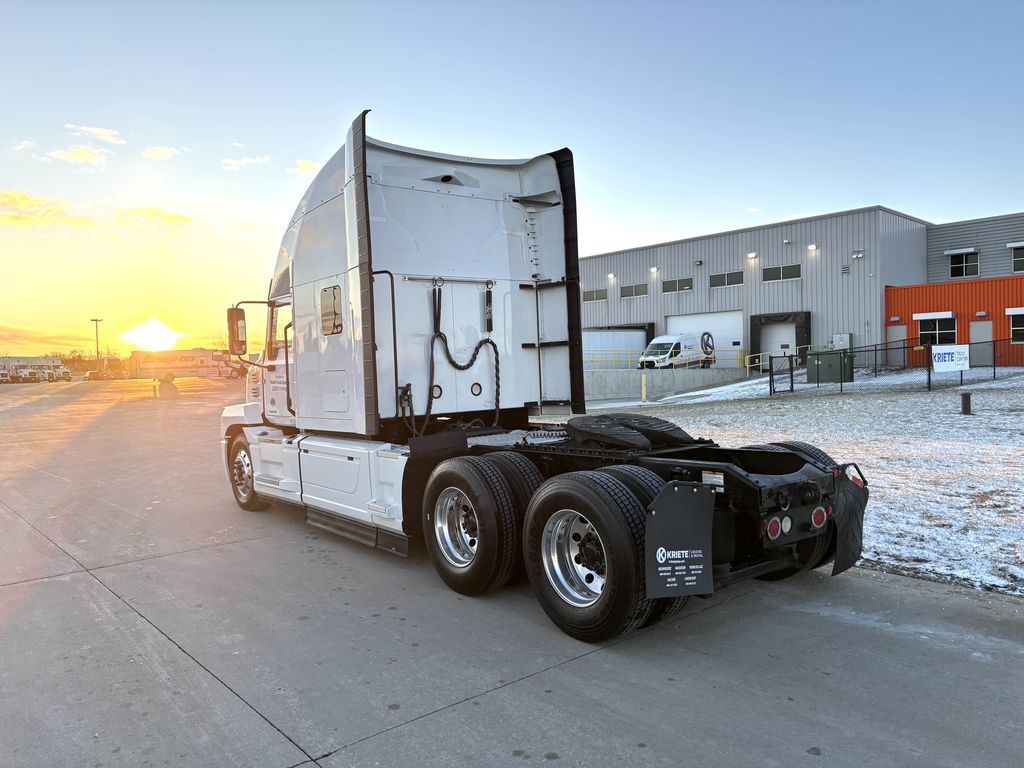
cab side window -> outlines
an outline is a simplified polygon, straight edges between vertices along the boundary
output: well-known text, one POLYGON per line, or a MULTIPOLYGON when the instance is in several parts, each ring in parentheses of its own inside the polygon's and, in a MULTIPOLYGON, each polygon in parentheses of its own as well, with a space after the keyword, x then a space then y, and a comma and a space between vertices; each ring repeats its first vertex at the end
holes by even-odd
POLYGON ((285 344, 285 329, 292 321, 292 310, 291 305, 276 305, 272 308, 270 318, 270 327, 268 336, 270 341, 268 348, 268 359, 275 359, 284 348, 285 344))
POLYGON ((674 343, 670 351, 670 357, 675 357, 679 355, 680 351, 680 343, 678 342, 674 343))

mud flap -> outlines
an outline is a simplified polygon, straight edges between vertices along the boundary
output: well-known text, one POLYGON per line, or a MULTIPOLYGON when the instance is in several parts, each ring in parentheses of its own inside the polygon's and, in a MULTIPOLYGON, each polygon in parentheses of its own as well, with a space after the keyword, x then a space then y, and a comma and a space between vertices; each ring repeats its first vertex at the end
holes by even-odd
POLYGON ((650 598, 710 595, 714 590, 712 563, 712 530, 714 514, 714 489, 706 485, 688 482, 672 481, 667 484, 649 506, 645 531, 646 596, 650 598))
POLYGON ((869 495, 867 484, 857 464, 840 465, 836 483, 836 491, 834 507, 834 518, 836 530, 835 558, 832 573, 833 577, 851 568, 861 558, 863 543, 863 518, 869 495))

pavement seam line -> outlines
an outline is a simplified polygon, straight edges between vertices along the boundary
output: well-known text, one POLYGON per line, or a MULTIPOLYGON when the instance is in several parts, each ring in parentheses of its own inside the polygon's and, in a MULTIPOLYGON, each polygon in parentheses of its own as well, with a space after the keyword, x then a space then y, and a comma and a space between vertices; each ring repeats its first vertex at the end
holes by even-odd
POLYGON ((200 661, 144 614, 103 581, 98 575, 91 572, 89 574, 99 584, 108 591, 130 610, 137 615, 183 654, 233 695, 261 719, 269 725, 311 761, 315 760, 308 752, 278 726, 236 691, 208 667, 200 661))
POLYGON ((343 745, 315 759, 324 759, 358 744, 432 716, 477 698, 497 691, 578 660, 609 649, 629 639, 634 633, 627 634, 602 646, 571 657, 551 665, 489 689, 468 696, 458 701, 452 702, 429 712, 424 713, 402 723, 396 724, 370 735, 365 736, 343 745))
POLYGON ((229 541, 207 544, 188 549, 165 553, 156 554, 119 562, 96 566, 87 570, 90 572, 108 569, 131 564, 135 564, 161 558, 191 553, 222 546, 226 546, 271 538, 282 533, 270 533, 264 535, 229 541))
MULTIPOLYGON (((518 678, 443 706, 403 722, 345 744, 315 759, 319 760, 326 758, 363 742, 411 724, 482 696, 489 694, 597 653, 605 651, 631 639, 638 633, 627 633, 601 646, 522 676, 518 678)), ((749 595, 757 590, 751 590, 702 608, 695 613, 702 613, 749 595)), ((654 626, 646 631, 657 631, 654 626)))
POLYGON ((260 718, 269 725, 311 761, 315 763, 315 759, 293 739, 210 669, 189 652, 134 606, 126 600, 76 558, 20 514, 16 510, 11 510, 14 514, 77 564, 91 577, 126 607, 144 621, 189 659, 233 695, 260 718))
POLYGON ((34 578, 25 579, 8 583, 0 584, 0 589, 15 586, 39 582, 80 573, 88 573, 87 569, 81 568, 80 569, 51 574, 34 578))

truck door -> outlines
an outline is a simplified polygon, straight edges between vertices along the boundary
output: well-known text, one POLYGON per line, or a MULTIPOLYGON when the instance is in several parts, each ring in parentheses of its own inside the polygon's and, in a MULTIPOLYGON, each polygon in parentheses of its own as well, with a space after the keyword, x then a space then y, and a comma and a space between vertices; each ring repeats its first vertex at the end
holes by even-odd
POLYGON ((265 415, 275 424, 293 424, 295 420, 296 383, 297 378, 294 366, 294 330, 292 326, 292 308, 290 304, 274 304, 269 312, 266 357, 266 368, 263 378, 263 398, 265 415))

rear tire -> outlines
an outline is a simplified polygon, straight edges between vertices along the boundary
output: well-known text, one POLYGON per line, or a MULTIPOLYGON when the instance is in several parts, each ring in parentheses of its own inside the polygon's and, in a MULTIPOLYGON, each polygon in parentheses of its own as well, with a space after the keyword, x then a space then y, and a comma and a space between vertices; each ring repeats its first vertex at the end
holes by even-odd
POLYGON ((834 543, 834 525, 830 520, 826 531, 811 539, 804 539, 795 544, 798 564, 787 568, 757 577, 757 579, 764 581, 780 581, 803 571, 811 570, 822 565, 834 543))
MULTIPOLYGON (((609 475, 623 482, 637 498, 646 510, 667 483, 652 470, 632 465, 614 465, 602 468, 598 471, 609 475)), ((671 598, 655 598, 653 608, 642 626, 650 626, 663 619, 669 619, 681 612, 689 602, 689 595, 671 598)))
POLYGON ((270 503, 257 494, 254 489, 254 474, 251 449, 244 435, 239 433, 233 441, 230 448, 229 463, 231 474, 231 489, 236 502, 240 508, 250 511, 259 511, 267 509, 270 503))
POLYGON ((518 552, 516 545, 519 536, 514 496, 503 476, 491 463, 476 457, 458 457, 443 461, 435 467, 427 481, 422 508, 424 541, 435 570, 449 588, 460 594, 474 596, 498 589, 508 582, 518 552))
POLYGON ((809 458, 813 461, 830 470, 839 465, 829 454, 813 445, 799 441, 779 441, 771 445, 780 446, 791 449, 809 458))
POLYGON ((595 644, 643 626, 655 604, 645 596, 644 549, 645 511, 641 503, 622 482, 602 472, 585 471, 567 473, 547 480, 534 495, 526 514, 524 547, 527 574, 534 593, 546 614, 563 632, 578 640, 595 644))
POLYGON ((533 463, 524 456, 513 451, 500 451, 487 454, 483 459, 492 465, 502 476, 508 485, 513 495, 516 520, 515 558, 510 583, 522 582, 525 578, 522 539, 523 521, 532 496, 544 481, 544 477, 533 463))

